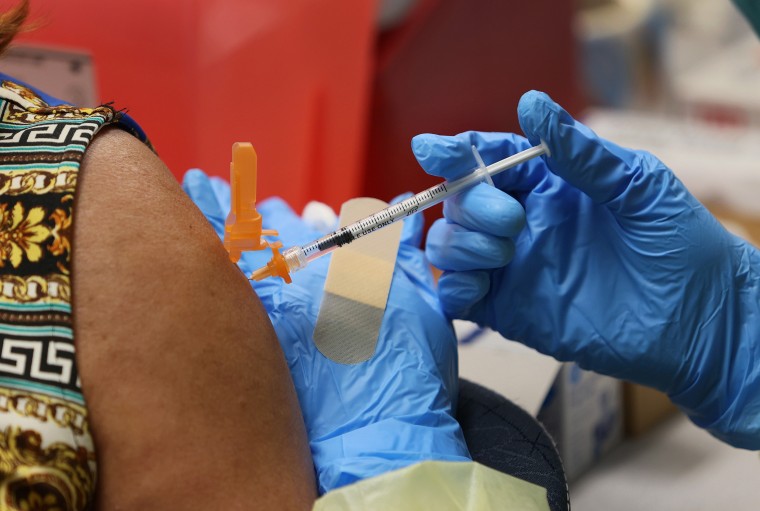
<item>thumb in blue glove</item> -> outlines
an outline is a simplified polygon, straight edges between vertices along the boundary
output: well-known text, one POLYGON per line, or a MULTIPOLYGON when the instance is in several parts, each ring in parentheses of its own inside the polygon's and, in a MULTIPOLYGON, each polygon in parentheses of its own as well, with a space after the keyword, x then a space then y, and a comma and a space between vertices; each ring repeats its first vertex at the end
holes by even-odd
POLYGON ((433 264, 446 271, 440 280, 439 293, 446 314, 476 321, 559 359, 577 361, 582 367, 662 389, 701 426, 734 445, 760 449, 760 258, 756 249, 725 231, 664 164, 647 152, 628 150, 601 138, 573 118, 545 94, 533 91, 524 95, 518 107, 519 122, 528 139, 512 134, 465 133, 451 138, 423 134, 413 139, 413 151, 427 173, 453 179, 472 166, 468 147, 474 143, 487 163, 545 141, 552 155, 534 160, 496 176, 495 188, 479 185, 444 205, 445 220, 436 221, 428 235, 427 254, 433 264))

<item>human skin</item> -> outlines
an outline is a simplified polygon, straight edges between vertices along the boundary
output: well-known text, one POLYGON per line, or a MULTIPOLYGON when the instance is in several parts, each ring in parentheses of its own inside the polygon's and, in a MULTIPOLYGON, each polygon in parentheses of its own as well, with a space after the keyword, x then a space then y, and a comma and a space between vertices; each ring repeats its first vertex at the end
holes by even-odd
POLYGON ((198 510, 310 509, 316 496, 313 467, 298 402, 281 349, 263 307, 243 274, 229 260, 214 230, 183 192, 161 160, 134 137, 118 129, 108 128, 94 138, 81 165, 76 202, 72 279, 77 360, 97 452, 98 474, 96 509, 143 510, 198 510))

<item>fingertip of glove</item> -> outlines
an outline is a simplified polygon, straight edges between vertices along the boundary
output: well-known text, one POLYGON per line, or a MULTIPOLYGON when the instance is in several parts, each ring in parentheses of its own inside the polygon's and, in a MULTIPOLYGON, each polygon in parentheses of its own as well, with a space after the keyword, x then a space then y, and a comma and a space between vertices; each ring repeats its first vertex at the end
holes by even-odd
POLYGON ((575 119, 561 106, 557 103, 547 94, 541 91, 531 90, 523 95, 518 105, 518 118, 521 128, 532 145, 537 145, 541 143, 545 143, 552 156, 562 154, 557 145, 562 143, 562 138, 567 136, 561 135, 563 127, 571 127, 574 131, 577 125, 575 119))
POLYGON ((223 178, 217 176, 213 176, 208 179, 215 195, 220 207, 224 212, 229 212, 231 199, 230 192, 231 192, 229 183, 223 178))
POLYGON ((439 297, 443 309, 446 315, 451 318, 465 318, 472 307, 486 295, 490 288, 490 280, 487 272, 479 271, 472 271, 468 272, 445 272, 439 280, 439 297))
POLYGON ((448 174, 460 174, 464 170, 469 170, 475 163, 471 152, 469 143, 465 143, 467 139, 467 133, 454 136, 448 136, 429 134, 416 135, 412 140, 412 150, 418 162, 427 173, 441 177, 453 177, 448 174))
POLYGON ((260 208, 281 209, 287 210, 293 212, 292 208, 289 205, 284 199, 278 196, 273 196, 267 198, 260 202, 260 208))
POLYGON ((411 141, 411 147, 413 152, 418 159, 423 157, 423 159, 429 155, 429 138, 436 136, 428 133, 422 133, 414 136, 411 141))
POLYGON ((208 178, 204 172, 201 169, 193 168, 186 171, 183 177, 182 182, 183 189, 187 191, 188 187, 196 186, 198 184, 208 180, 208 178))
POLYGON ((439 147, 443 145, 444 143, 441 136, 428 133, 423 133, 413 137, 411 143, 411 148, 413 153, 420 164, 427 170, 431 162, 439 151, 439 147))
POLYGON ((208 178, 212 185, 216 187, 224 187, 229 188, 229 184, 227 180, 218 176, 212 176, 208 178))
POLYGON ((547 133, 550 121, 555 109, 553 107, 558 106, 547 94, 534 90, 526 92, 521 98, 517 108, 518 118, 521 128, 531 143, 535 145, 548 138, 547 133))

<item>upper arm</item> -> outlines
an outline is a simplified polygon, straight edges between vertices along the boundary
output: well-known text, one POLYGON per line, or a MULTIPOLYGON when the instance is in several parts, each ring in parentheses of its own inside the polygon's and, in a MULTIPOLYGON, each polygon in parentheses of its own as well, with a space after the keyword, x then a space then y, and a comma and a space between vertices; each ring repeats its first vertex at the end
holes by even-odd
POLYGON ((75 214, 72 282, 77 360, 98 454, 100 503, 161 509, 194 507, 235 508, 254 494, 261 505, 270 497, 278 508, 309 505, 314 496, 312 470, 302 422, 285 362, 267 316, 243 274, 230 262, 219 240, 207 221, 182 191, 161 161, 135 138, 119 130, 109 129, 95 138, 82 163, 75 214))

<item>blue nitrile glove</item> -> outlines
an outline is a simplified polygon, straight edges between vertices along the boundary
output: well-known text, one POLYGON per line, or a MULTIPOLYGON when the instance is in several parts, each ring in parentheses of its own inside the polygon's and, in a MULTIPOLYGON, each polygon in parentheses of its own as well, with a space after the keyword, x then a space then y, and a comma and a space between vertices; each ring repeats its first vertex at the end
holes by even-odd
MULTIPOLYGON (((343 365, 328 360, 315 347, 312 339, 330 256, 313 261, 307 268, 292 275, 293 283, 288 285, 280 279, 270 278, 253 284, 271 319, 286 357, 304 416, 321 492, 425 460, 469 461, 469 454, 460 428, 453 416, 453 403, 458 391, 456 340, 451 327, 440 310, 430 270, 420 248, 422 217, 407 220, 404 226, 397 264, 375 354, 369 361, 355 365, 343 365)), ((229 186, 218 178, 209 179, 201 171, 193 170, 185 175, 183 187, 221 236, 229 203, 229 186)), ((269 199, 258 204, 265 228, 278 229, 286 247, 311 241, 324 233, 313 230, 280 199, 269 199)), ((238 265, 247 274, 265 264, 272 255, 269 251, 244 253, 238 265)))
POLYGON ((496 188, 482 184, 446 202, 444 209, 445 218, 432 225, 426 245, 429 261, 445 271, 439 283, 439 297, 448 316, 469 319, 562 360, 576 361, 584 368, 654 387, 665 392, 698 424, 732 445, 760 449, 760 259, 757 249, 726 231, 662 162, 647 152, 624 149, 595 135, 544 94, 533 91, 524 95, 517 108, 520 123, 529 140, 513 134, 469 132, 454 137, 416 136, 411 147, 427 173, 452 179, 473 166, 470 145, 475 144, 487 164, 545 141, 552 153, 501 173, 494 179, 496 188))

